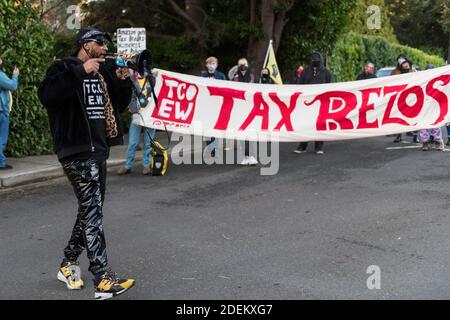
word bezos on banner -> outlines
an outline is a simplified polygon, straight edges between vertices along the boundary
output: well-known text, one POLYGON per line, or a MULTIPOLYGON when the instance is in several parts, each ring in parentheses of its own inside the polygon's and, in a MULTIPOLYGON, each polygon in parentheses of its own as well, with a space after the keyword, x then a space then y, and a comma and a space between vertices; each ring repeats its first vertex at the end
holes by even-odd
POLYGON ((409 75, 391 77, 354 82, 301 86, 264 86, 252 84, 241 84, 206 81, 195 77, 160 71, 157 80, 158 106, 150 105, 143 111, 145 124, 157 128, 165 123, 172 131, 183 130, 193 134, 193 124, 200 122, 205 135, 223 137, 224 133, 239 138, 246 135, 253 140, 258 140, 261 134, 265 132, 280 133, 281 140, 289 141, 320 137, 326 140, 335 140, 366 137, 439 126, 450 121, 448 103, 449 99, 450 67, 437 68, 432 72, 424 71, 409 75))

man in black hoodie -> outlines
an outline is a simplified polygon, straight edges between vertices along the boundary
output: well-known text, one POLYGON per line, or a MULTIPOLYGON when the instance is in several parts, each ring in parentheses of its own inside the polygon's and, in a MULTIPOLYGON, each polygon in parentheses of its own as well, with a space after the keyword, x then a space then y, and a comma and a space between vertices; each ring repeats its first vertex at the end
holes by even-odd
MULTIPOLYGON (((302 72, 301 77, 297 80, 296 84, 316 84, 329 83, 333 82, 333 78, 331 73, 324 65, 322 56, 320 52, 314 52, 311 56, 310 65, 302 72)), ((294 150, 295 153, 300 154, 306 152, 308 142, 303 142, 299 144, 296 150, 294 150)), ((323 141, 315 141, 315 154, 323 154, 323 141)))
POLYGON ((125 110, 130 102, 132 89, 128 69, 116 69, 116 74, 111 73, 105 66, 103 57, 108 49, 106 40, 110 40, 108 35, 96 29, 80 29, 77 35, 76 49, 71 56, 54 62, 47 71, 46 76, 39 88, 39 99, 47 110, 55 151, 66 175, 71 183, 78 201, 78 215, 68 244, 64 250, 64 256, 57 277, 61 281, 65 282, 69 289, 80 289, 84 285, 77 259, 85 248, 90 263, 89 270, 94 276, 95 299, 106 299, 123 293, 134 285, 134 279, 119 279, 108 266, 105 238, 103 230, 102 211, 105 193, 106 171, 106 161, 109 156, 109 148, 114 145, 123 144, 123 137, 119 119, 121 112, 125 110))

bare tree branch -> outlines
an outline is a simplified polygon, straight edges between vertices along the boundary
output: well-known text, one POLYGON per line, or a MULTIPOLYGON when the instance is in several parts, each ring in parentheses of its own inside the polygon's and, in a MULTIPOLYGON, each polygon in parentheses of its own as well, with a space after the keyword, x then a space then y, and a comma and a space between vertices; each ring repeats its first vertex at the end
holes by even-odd
POLYGON ((202 31, 201 30, 201 28, 197 23, 197 22, 192 19, 185 11, 178 6, 174 0, 164 0, 169 4, 170 4, 174 11, 187 22, 198 32, 202 31))
POLYGON ((55 5, 44 11, 44 4, 43 6, 44 0, 41 0, 42 10, 41 8, 41 13, 40 17, 41 19, 50 12, 57 8, 62 4, 66 1, 65 0, 61 0, 55 5))
POLYGON ((282 11, 276 15, 276 19, 275 21, 273 34, 274 46, 274 51, 276 52, 281 42, 281 38, 284 28, 288 21, 287 16, 286 18, 287 13, 286 11, 282 11))

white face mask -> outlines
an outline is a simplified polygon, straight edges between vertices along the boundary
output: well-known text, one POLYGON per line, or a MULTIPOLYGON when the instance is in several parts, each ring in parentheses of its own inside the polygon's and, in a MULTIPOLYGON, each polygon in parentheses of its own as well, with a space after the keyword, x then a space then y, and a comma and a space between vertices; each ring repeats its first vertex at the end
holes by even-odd
POLYGON ((206 66, 208 70, 210 73, 214 73, 217 67, 217 65, 215 64, 207 64, 206 66))

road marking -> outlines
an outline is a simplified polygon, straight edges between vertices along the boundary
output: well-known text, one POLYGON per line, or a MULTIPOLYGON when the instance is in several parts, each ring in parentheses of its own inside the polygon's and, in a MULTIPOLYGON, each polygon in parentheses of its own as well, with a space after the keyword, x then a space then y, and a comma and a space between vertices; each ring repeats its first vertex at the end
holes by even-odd
MULTIPOLYGON (((387 147, 386 150, 391 150, 408 149, 414 149, 421 148, 420 144, 419 146, 412 146, 396 147, 387 147)), ((450 151, 450 149, 444 149, 445 153, 446 152, 450 151)), ((433 149, 430 149, 430 151, 433 151, 433 149)))
POLYGON ((416 146, 410 146, 394 147, 387 147, 386 150, 391 150, 406 149, 410 149, 419 148, 422 146, 418 145, 416 146))

